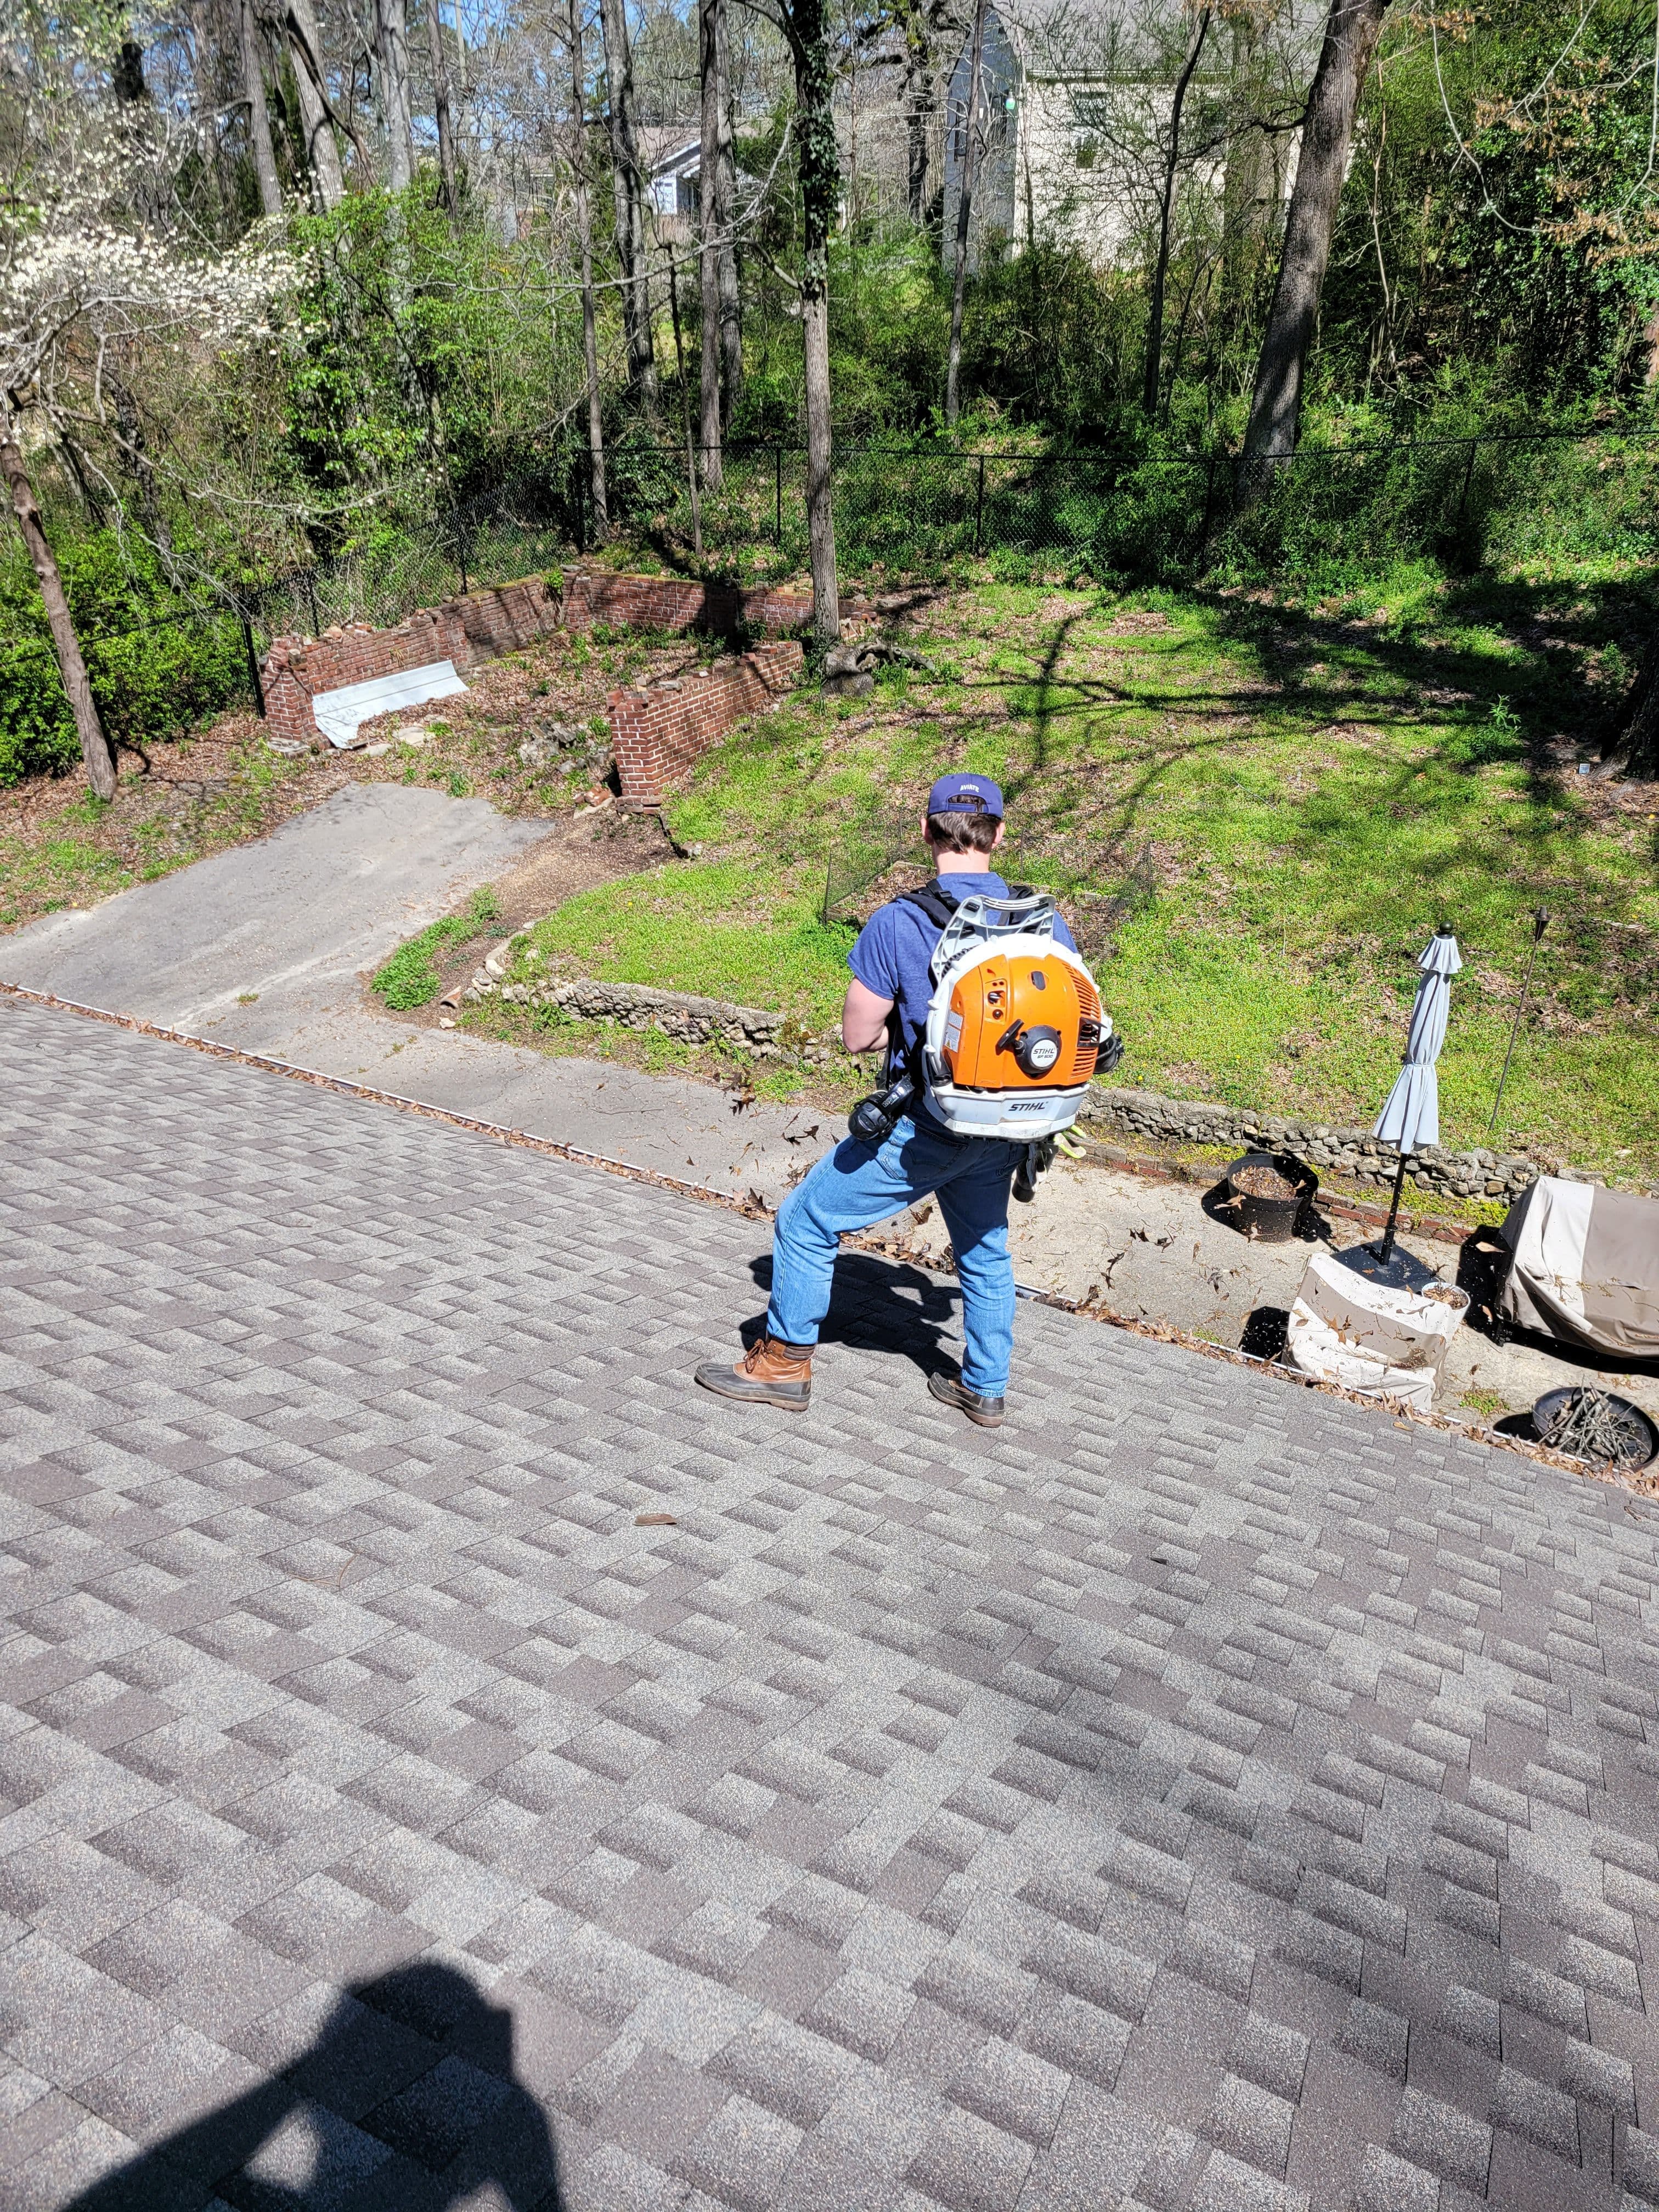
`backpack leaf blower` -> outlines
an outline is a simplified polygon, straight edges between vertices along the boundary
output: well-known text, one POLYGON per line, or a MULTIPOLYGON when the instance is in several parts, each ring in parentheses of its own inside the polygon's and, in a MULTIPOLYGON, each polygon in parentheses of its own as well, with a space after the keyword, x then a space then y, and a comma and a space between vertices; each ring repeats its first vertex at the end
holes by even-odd
POLYGON ((995 1137, 1029 1146, 1015 1195, 1030 1196, 1036 1171, 1047 1164, 1037 1147, 1073 1123, 1094 1073, 1116 1066, 1123 1052, 1085 963, 1053 934, 1057 909, 1050 896, 1018 887, 1004 896, 974 895, 956 904, 936 884, 905 896, 945 924, 929 967, 934 988, 922 1036, 908 1063, 881 1092, 860 1101, 848 1118, 851 1134, 866 1144, 880 1145, 917 1097, 945 1128, 957 1135, 995 1137))

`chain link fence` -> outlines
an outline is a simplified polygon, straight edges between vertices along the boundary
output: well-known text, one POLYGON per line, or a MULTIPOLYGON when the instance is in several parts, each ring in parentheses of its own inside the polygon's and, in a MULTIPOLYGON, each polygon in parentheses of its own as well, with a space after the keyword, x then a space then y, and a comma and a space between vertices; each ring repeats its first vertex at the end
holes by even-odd
MULTIPOLYGON (((938 573, 974 558, 1140 580, 1183 580, 1218 564, 1268 579, 1424 554, 1471 570, 1491 556, 1659 558, 1659 433, 1639 426, 1627 431, 1498 432, 1364 446, 1304 446, 1291 457, 1244 465, 1229 448, 1044 452, 842 445, 832 472, 838 555, 847 572, 938 573)), ((723 453, 720 487, 701 490, 697 517, 706 556, 732 569, 800 570, 807 562, 805 453, 797 446, 731 444, 723 453)), ((611 523, 676 554, 690 546, 695 529, 685 448, 623 445, 606 455, 611 523)), ((586 548, 585 455, 570 470, 576 541, 586 548)))
MULTIPOLYGON (((832 475, 838 552, 846 575, 940 576, 982 558, 1003 573, 1179 582, 1208 571, 1270 580, 1427 555, 1469 572, 1491 558, 1659 558, 1659 430, 1498 431, 1367 446, 1303 446, 1291 458, 1243 467, 1229 449, 1047 452, 842 444, 832 475)), ((593 546, 588 454, 573 441, 532 468, 452 507, 372 535, 362 548, 251 585, 223 584, 126 632, 93 632, 82 641, 100 704, 113 736, 138 743, 239 705, 260 708, 258 658, 276 635, 318 635, 337 623, 387 625, 458 593, 550 570, 593 546)), ((732 442, 724 450, 719 485, 701 487, 696 515, 706 568, 737 579, 801 573, 808 564, 805 450, 794 444, 732 442)), ((686 447, 623 441, 605 454, 611 527, 656 550, 666 567, 684 566, 695 532, 686 447)), ((48 640, 33 631, 0 638, 0 724, 64 711, 48 640)))

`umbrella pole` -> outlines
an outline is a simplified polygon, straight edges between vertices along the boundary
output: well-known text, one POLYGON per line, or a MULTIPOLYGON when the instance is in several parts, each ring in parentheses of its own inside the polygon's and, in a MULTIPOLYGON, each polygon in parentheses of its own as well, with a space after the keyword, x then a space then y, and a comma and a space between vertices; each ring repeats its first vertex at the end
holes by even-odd
POLYGON ((1377 1253, 1378 1260, 1384 1265, 1389 1264, 1393 1254, 1396 1223, 1401 1200, 1407 1156, 1402 1147, 1400 1152, 1399 1161, 1392 1194, 1389 1215, 1382 1243, 1377 1253))

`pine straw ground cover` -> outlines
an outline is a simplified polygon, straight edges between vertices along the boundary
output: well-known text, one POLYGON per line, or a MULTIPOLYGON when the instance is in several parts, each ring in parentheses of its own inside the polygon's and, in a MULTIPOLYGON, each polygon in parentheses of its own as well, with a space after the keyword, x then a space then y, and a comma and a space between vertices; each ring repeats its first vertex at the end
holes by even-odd
MULTIPOLYGON (((1601 783, 1579 773, 1578 730, 1598 728, 1629 677, 1631 597, 1520 584, 1444 591, 1407 617, 1372 606, 1301 610, 1228 592, 1138 593, 987 583, 919 603, 903 620, 934 670, 889 669, 871 697, 831 702, 808 691, 729 737, 668 810, 677 841, 696 855, 599 886, 540 923, 522 977, 562 969, 709 994, 788 1012, 820 1033, 836 1020, 858 916, 915 866, 892 824, 916 817, 929 779, 953 766, 994 774, 1008 795, 1013 873, 1054 889, 1078 916, 1129 1054, 1117 1080, 1332 1123, 1371 1120, 1398 1069, 1423 945, 1443 917, 1455 926, 1464 953, 1442 1066, 1443 1141, 1533 1152, 1638 1185, 1659 1182, 1659 786, 1601 783), (1496 1134, 1486 1133, 1539 903, 1552 912, 1496 1134), (823 918, 824 888, 842 889, 859 854, 890 866, 823 918)), ((696 1054, 495 1003, 466 1010, 465 1025, 547 1044, 691 1065, 696 1054)), ((779 1066, 757 1078, 774 1095, 816 1095, 820 1081, 779 1066)))
POLYGON ((684 671, 706 655, 699 643, 597 631, 550 638, 470 673, 467 696, 366 726, 370 739, 393 738, 389 752, 332 751, 289 760, 269 750, 258 718, 239 715, 142 754, 122 751, 118 794, 107 806, 89 795, 77 777, 36 778, 0 793, 0 929, 68 907, 82 907, 268 831, 349 784, 380 781, 430 787, 456 797, 484 796, 507 814, 559 819, 592 800, 609 766, 605 696, 619 683, 684 671), (519 759, 522 742, 553 732, 581 736, 534 768, 519 759), (432 735, 417 751, 395 741, 396 726, 419 721, 432 735))

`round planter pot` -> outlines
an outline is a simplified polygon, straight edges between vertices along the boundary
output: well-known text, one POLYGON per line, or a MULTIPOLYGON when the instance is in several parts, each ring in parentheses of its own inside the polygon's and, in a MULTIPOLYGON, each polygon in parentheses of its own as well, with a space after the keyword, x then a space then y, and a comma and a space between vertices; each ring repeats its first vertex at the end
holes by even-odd
POLYGON ((1270 1243, 1289 1241, 1296 1233, 1305 1210, 1310 1206, 1319 1187, 1319 1178, 1306 1164, 1288 1154, 1252 1152, 1231 1164, 1225 1173, 1226 1217, 1243 1235, 1270 1243), (1237 1177, 1251 1167, 1270 1169, 1293 1186, 1293 1195, 1283 1198, 1261 1197, 1239 1187, 1237 1177))

